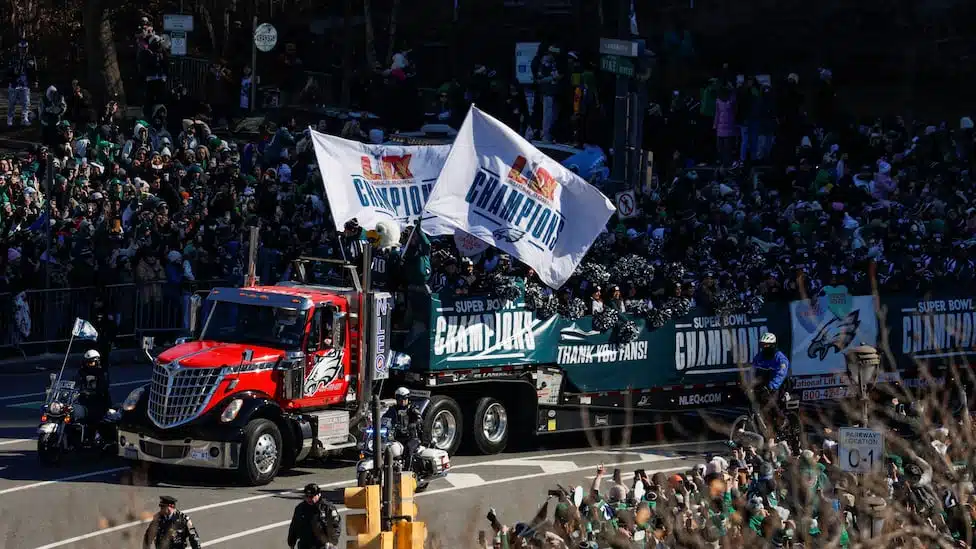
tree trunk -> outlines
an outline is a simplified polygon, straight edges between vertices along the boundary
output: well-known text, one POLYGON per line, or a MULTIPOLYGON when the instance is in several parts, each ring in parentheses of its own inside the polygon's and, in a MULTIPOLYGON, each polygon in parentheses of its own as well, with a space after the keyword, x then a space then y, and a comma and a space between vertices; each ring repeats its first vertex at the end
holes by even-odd
POLYGON ((108 13, 102 0, 86 0, 83 12, 83 17, 85 33, 86 51, 90 82, 94 92, 107 100, 115 98, 121 106, 125 104, 125 92, 120 72, 117 53, 115 48, 113 31, 108 13))
POLYGON ((392 60, 393 56, 397 51, 396 44, 396 37, 398 13, 401 2, 401 0, 392 0, 392 4, 390 13, 389 30, 389 51, 387 59, 392 60))
POLYGON ((363 10, 365 22, 365 32, 366 58, 369 70, 373 70, 376 66, 377 62, 374 31, 372 19, 371 6, 371 0, 363 0, 363 10))
POLYGON ((211 43, 211 50, 209 51, 216 53, 220 51, 218 44, 218 39, 209 10, 203 5, 199 5, 199 12, 209 35, 211 43))
POLYGON ((353 53, 354 55, 353 21, 354 17, 353 0, 344 0, 344 15, 341 80, 340 103, 341 107, 348 107, 351 99, 351 90, 353 75, 353 53))

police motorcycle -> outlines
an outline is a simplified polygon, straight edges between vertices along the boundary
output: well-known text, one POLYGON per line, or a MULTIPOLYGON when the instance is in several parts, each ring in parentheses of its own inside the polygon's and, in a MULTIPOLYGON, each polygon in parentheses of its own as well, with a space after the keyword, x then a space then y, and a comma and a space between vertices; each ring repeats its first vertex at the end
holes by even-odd
MULTIPOLYGON (((99 423, 89 421, 87 407, 79 402, 83 391, 95 386, 95 376, 86 376, 82 386, 75 380, 59 379, 55 374, 51 374, 50 383, 46 391, 46 402, 41 410, 41 422, 38 428, 37 453, 41 465, 55 465, 59 463, 66 452, 102 448, 114 443, 115 437, 110 440, 104 440, 98 431, 99 423), (86 436, 88 429, 95 429, 95 436, 86 436)), ((114 431, 114 426, 120 416, 118 410, 110 409, 101 423, 107 431, 114 431)))
MULTIPOLYGON (((411 461, 411 469, 417 480, 416 491, 421 492, 435 479, 446 477, 450 468, 450 458, 447 452, 436 448, 421 445, 417 449, 411 461)), ((362 430, 359 446, 360 455, 357 465, 357 485, 361 487, 366 485, 378 483, 374 466, 375 449, 374 444, 375 427, 371 416, 362 430)), ((384 451, 387 447, 391 449, 394 461, 393 466, 396 471, 404 471, 404 454, 406 447, 401 443, 392 439, 392 428, 386 421, 380 421, 380 437, 384 451)), ((426 400, 421 407, 426 407, 426 400)))

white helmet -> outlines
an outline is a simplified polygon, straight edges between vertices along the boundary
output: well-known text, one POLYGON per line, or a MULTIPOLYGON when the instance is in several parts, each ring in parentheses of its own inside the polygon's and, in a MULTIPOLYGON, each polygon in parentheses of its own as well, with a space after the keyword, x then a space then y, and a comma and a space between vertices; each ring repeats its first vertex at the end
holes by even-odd
POLYGON ((85 352, 83 356, 83 360, 86 365, 93 365, 100 362, 100 353, 93 349, 92 349, 85 352))
POLYGON ((395 441, 390 444, 389 448, 393 458, 397 459, 403 456, 404 448, 403 444, 395 441))
POLYGON ((395 392, 395 398, 398 400, 405 399, 409 398, 410 394, 410 390, 405 387, 399 387, 395 392))
POLYGON ((760 344, 765 345, 776 345, 777 341, 776 337, 773 333, 767 332, 761 336, 760 340, 760 344))

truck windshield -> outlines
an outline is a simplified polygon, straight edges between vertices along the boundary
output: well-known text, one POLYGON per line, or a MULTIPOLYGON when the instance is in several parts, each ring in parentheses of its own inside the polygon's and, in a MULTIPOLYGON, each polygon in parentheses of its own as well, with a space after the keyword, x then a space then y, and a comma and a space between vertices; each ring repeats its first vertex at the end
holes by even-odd
POLYGON ((260 345, 288 350, 299 350, 305 331, 307 312, 292 309, 255 305, 246 305, 219 301, 214 304, 201 339, 231 343, 250 344, 260 345))

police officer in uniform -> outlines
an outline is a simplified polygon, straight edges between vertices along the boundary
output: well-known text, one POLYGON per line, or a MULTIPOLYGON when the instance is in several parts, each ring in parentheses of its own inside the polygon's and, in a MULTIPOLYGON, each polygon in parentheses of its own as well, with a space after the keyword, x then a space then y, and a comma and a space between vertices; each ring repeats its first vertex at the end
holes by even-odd
POLYGON ((422 428, 422 417, 418 409, 410 403, 410 390, 405 387, 399 387, 395 392, 395 405, 391 407, 384 413, 381 422, 390 429, 394 440, 404 445, 404 470, 411 471, 414 456, 421 444, 422 428))
POLYGON ((321 490, 317 484, 311 483, 303 487, 304 500, 296 506, 289 528, 287 539, 288 547, 300 549, 336 549, 339 540, 341 520, 336 507, 321 497, 321 490))
POLYGON ((161 496, 159 505, 160 510, 154 517, 144 535, 143 549, 184 549, 188 546, 194 549, 201 549, 201 544, 199 536, 190 518, 182 512, 176 509, 177 498, 169 496, 161 496))

